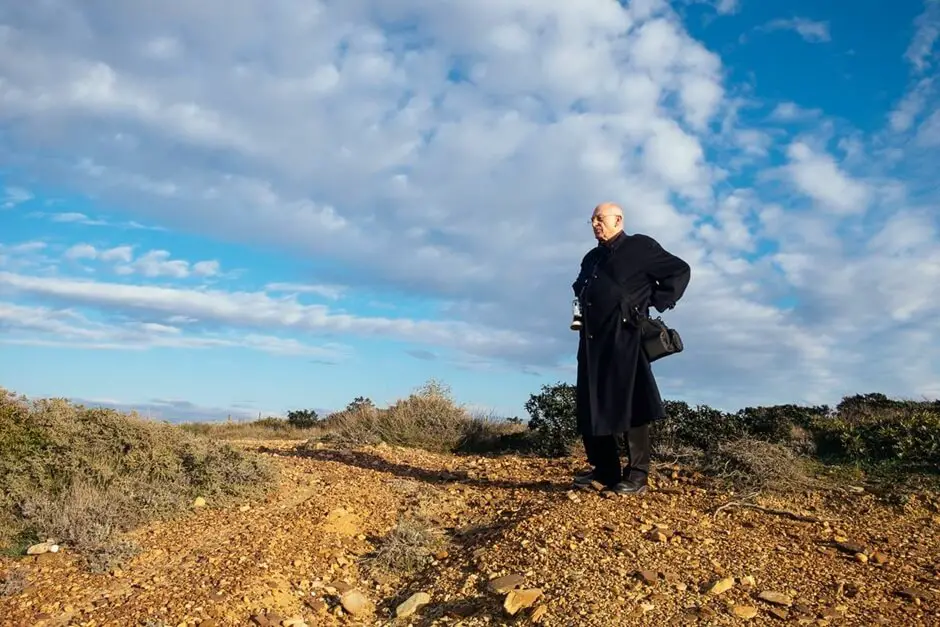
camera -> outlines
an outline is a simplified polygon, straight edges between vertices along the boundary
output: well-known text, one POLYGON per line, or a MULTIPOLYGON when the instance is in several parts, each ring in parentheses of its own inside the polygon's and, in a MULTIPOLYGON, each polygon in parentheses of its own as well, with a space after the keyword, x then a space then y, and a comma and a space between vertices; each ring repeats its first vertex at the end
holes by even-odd
POLYGON ((574 299, 572 302, 572 321, 569 328, 574 331, 580 331, 583 326, 582 312, 579 299, 574 299))

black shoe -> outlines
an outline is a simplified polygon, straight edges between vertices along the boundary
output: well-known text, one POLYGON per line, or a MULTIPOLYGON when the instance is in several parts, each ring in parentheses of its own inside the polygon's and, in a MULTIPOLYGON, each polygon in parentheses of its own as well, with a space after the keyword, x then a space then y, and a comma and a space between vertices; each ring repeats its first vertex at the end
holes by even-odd
POLYGON ((597 473, 593 468, 576 474, 573 480, 574 484, 580 486, 589 486, 592 482, 597 481, 597 473))
POLYGON ((648 490, 648 484, 644 481, 637 481, 625 480, 609 487, 604 490, 610 492, 620 495, 638 495, 646 493, 648 490))

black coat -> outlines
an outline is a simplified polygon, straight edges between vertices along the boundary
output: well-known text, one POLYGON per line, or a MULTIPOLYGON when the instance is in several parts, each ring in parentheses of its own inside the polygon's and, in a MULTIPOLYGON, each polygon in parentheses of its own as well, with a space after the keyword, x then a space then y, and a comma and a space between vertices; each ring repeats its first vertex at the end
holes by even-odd
POLYGON ((636 306, 642 314, 648 315, 650 305, 662 312, 673 307, 683 295, 691 277, 691 270, 686 262, 664 250, 653 238, 640 234, 628 235, 622 232, 608 242, 600 244, 584 256, 579 274, 573 285, 574 293, 580 300, 583 318, 578 350, 577 405, 579 430, 583 435, 603 436, 623 433, 632 426, 637 426, 665 417, 660 393, 649 363, 642 350, 632 308, 636 306))

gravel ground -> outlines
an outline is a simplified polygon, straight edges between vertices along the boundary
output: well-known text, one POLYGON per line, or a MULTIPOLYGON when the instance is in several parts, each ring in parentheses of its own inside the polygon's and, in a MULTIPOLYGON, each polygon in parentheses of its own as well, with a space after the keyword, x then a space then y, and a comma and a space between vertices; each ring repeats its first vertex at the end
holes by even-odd
POLYGON ((645 496, 609 498, 594 490, 570 490, 570 476, 582 461, 448 456, 384 446, 345 451, 313 446, 301 452, 290 442, 241 442, 277 459, 283 468, 283 485, 271 498, 226 509, 195 507, 189 516, 148 526, 130 535, 141 551, 120 570, 102 574, 87 573, 68 550, 22 558, 0 558, 0 625, 164 626, 263 625, 478 625, 537 624, 562 626, 788 624, 821 625, 940 625, 940 502, 934 494, 917 495, 902 506, 889 506, 870 493, 806 492, 752 502, 764 508, 720 507, 739 498, 680 468, 666 468, 645 496), (427 566, 410 574, 379 568, 373 559, 400 520, 412 520, 442 532, 447 544, 426 550, 427 566))

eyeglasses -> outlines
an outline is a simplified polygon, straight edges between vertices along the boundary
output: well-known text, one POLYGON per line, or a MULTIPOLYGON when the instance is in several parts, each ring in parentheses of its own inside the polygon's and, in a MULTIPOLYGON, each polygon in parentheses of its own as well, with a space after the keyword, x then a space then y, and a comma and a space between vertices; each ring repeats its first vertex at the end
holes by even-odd
POLYGON ((617 214, 602 214, 604 215, 599 214, 591 217, 590 221, 593 225, 593 223, 602 222, 603 218, 612 217, 621 217, 617 214))

